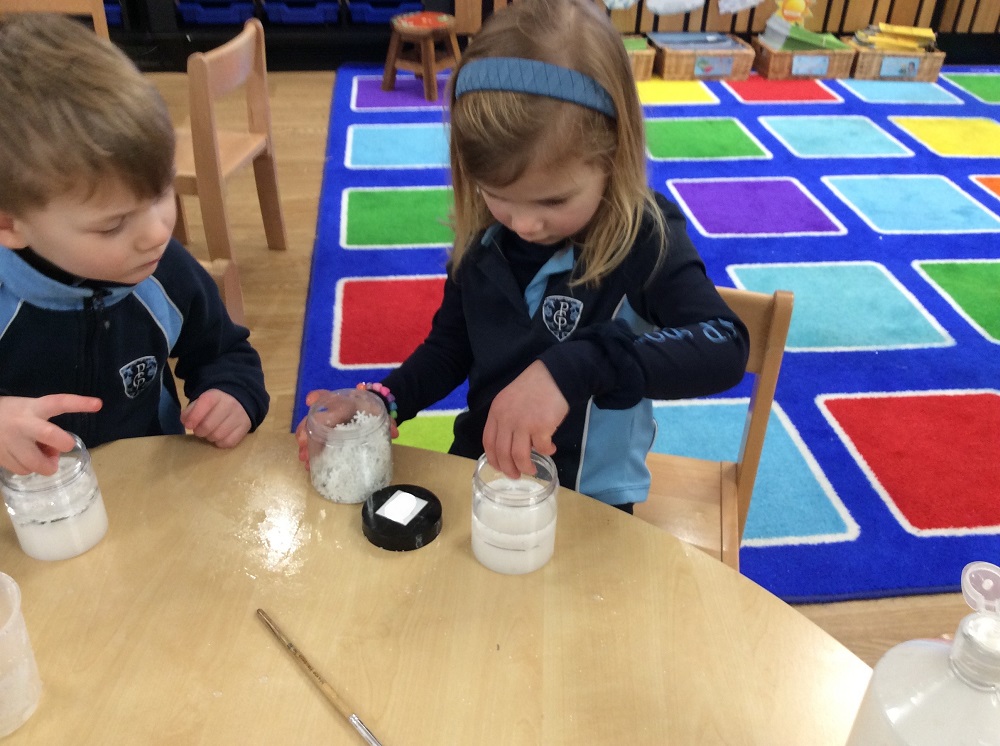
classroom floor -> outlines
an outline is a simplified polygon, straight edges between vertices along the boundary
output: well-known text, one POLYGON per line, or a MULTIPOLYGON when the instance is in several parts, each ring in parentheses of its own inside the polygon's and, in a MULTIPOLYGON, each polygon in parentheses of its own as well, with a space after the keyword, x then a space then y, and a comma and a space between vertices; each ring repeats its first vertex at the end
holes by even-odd
MULTIPOLYGON (((323 169, 330 100, 335 73, 331 71, 273 73, 269 76, 274 134, 281 195, 291 245, 286 253, 267 250, 250 168, 238 173, 229 184, 228 207, 242 280, 247 321, 252 331, 251 340, 263 358, 266 382, 272 398, 270 414, 261 429, 288 432, 294 398, 304 308, 323 169)), ((904 640, 952 634, 963 616, 970 611, 960 594, 939 595, 801 606, 799 610, 872 666, 888 648, 904 640)), ((187 118, 187 81, 182 73, 149 73, 166 100, 177 125, 187 118)), ((204 258, 204 241, 196 200, 190 198, 186 203, 190 224, 192 252, 204 258)), ((235 100, 226 116, 245 116, 235 100)))

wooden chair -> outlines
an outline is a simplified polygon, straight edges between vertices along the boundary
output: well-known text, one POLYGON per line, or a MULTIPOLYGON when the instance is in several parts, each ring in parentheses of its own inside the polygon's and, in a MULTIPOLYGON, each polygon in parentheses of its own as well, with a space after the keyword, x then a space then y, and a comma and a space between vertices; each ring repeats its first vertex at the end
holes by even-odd
POLYGON ((438 71, 456 66, 462 57, 455 32, 455 18, 447 14, 428 11, 418 11, 394 16, 391 21, 392 31, 381 88, 386 91, 394 90, 397 70, 407 70, 422 78, 425 100, 436 101, 438 96, 436 75, 438 71))
POLYGON ((92 21, 95 33, 106 39, 110 39, 106 13, 103 0, 0 0, 0 14, 38 12, 59 13, 89 17, 92 21))
POLYGON ((748 328, 750 336, 750 351, 747 370, 754 378, 744 430, 736 462, 705 460, 650 452, 647 458, 652 480, 648 501, 635 504, 634 515, 660 527, 739 570, 739 549, 744 529, 792 314, 793 296, 791 292, 778 290, 771 295, 750 291, 718 288, 722 297, 748 328))
POLYGON ((225 200, 227 179, 240 169, 252 163, 267 245, 271 250, 286 250, 288 241, 279 194, 272 136, 263 26, 256 18, 247 21, 240 35, 207 53, 196 52, 189 56, 187 68, 190 102, 190 128, 178 128, 175 186, 178 214, 174 235, 182 242, 188 242, 188 229, 181 196, 196 195, 199 200, 210 262, 207 267, 219 286, 231 315, 239 323, 243 323, 242 293, 233 250, 225 200), (246 100, 247 122, 241 129, 230 129, 219 126, 217 107, 220 99, 241 88, 246 100))

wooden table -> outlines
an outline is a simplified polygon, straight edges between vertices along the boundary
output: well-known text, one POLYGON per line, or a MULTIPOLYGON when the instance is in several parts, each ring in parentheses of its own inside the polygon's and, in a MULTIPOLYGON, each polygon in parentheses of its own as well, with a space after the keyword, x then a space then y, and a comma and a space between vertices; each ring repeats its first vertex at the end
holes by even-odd
POLYGON ((122 441, 95 449, 93 456, 111 525, 102 543, 79 557, 59 562, 36 561, 21 553, 9 521, 0 521, 0 568, 15 578, 22 588, 24 613, 45 687, 39 709, 7 744, 358 744, 362 742, 259 620, 255 609, 266 610, 386 746, 522 744, 768 744, 843 745, 871 669, 810 621, 749 580, 648 524, 573 492, 561 491, 555 557, 541 570, 525 576, 498 575, 477 564, 470 547, 470 489, 473 461, 395 445, 395 482, 422 484, 443 501, 443 532, 434 542, 414 552, 396 553, 375 548, 361 533, 360 506, 328 503, 312 489, 291 435, 257 433, 229 452, 183 436, 122 441))

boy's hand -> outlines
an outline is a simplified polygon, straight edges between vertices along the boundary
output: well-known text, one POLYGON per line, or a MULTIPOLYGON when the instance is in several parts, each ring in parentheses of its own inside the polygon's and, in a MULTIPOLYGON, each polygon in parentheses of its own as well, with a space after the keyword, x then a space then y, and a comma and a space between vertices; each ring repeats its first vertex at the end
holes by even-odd
POLYGON ((483 443, 485 453, 490 464, 511 478, 516 478, 523 474, 534 474, 535 470, 530 457, 531 450, 550 457, 557 450, 551 438, 569 411, 569 405, 542 361, 535 361, 494 398, 484 430, 483 443))
MULTIPOLYGON (((307 418, 303 418, 296 428, 295 435, 298 447, 298 458, 302 462, 307 470, 309 470, 309 458, 308 435, 306 431, 306 422, 307 418)), ((305 404, 310 408, 321 396, 331 393, 326 390, 313 390, 308 393, 305 400, 305 404)), ((399 434, 397 425, 395 420, 390 418, 389 422, 390 426, 390 435, 392 439, 398 438, 399 434)))
POLYGON ((207 440, 220 448, 232 448, 239 444, 251 429, 251 420, 239 401, 229 394, 217 389, 208 389, 182 411, 180 418, 184 427, 192 431, 196 436, 207 440))
POLYGON ((102 399, 69 394, 53 394, 35 398, 8 396, 0 397, 0 466, 20 475, 35 473, 51 475, 57 471, 59 455, 73 448, 74 442, 73 436, 48 420, 53 417, 66 413, 93 412, 100 410, 102 399))

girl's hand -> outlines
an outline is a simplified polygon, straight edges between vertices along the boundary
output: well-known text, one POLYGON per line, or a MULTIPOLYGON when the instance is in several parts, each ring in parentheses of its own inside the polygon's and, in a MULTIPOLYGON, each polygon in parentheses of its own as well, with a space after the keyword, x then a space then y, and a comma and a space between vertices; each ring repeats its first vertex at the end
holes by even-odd
POLYGON ((524 474, 534 474, 535 470, 530 457, 531 450, 550 457, 557 450, 551 438, 569 411, 569 405, 542 361, 535 361, 496 396, 491 406, 484 431, 483 445, 488 462, 512 479, 524 474))
MULTIPOLYGON (((309 460, 308 437, 306 430, 306 418, 303 418, 297 426, 295 433, 298 449, 298 458, 304 465, 307 471, 309 470, 309 460)), ((305 402, 309 408, 321 398, 329 394, 329 390, 312 390, 307 394, 305 402)), ((390 434, 392 439, 398 438, 399 434, 396 421, 390 418, 390 434)))
MULTIPOLYGON (((298 447, 298 458, 304 465, 308 472, 309 468, 308 435, 306 431, 306 417, 304 417, 297 426, 295 432, 295 436, 298 447)), ((306 405, 310 407, 322 396, 331 392, 324 390, 314 390, 307 393, 305 401, 306 405)))
POLYGON ((249 416, 236 398, 229 394, 217 389, 209 389, 189 404, 181 413, 180 419, 184 427, 192 431, 195 435, 208 441, 221 448, 232 448, 239 444, 249 432, 252 425, 249 416))
POLYGON ((73 436, 48 420, 53 417, 68 413, 93 413, 102 408, 102 399, 69 394, 54 394, 35 398, 8 396, 0 397, 0 466, 16 474, 23 475, 33 473, 52 475, 57 471, 59 455, 72 449, 74 445, 73 436))

